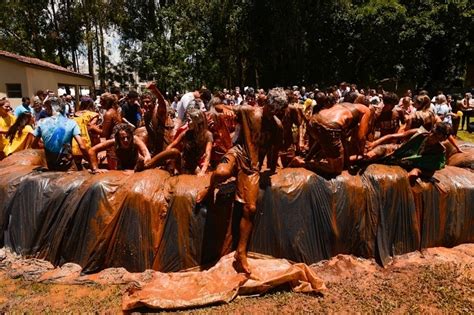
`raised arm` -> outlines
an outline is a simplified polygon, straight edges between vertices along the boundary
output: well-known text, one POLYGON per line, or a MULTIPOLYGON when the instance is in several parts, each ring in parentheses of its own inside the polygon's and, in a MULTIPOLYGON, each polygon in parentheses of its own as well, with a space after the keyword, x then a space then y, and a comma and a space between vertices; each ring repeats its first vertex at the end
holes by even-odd
POLYGON ((201 169, 199 173, 198 172, 198 176, 204 176, 209 166, 212 152, 212 148, 213 144, 212 137, 210 137, 208 142, 206 144, 205 154, 203 164, 201 169))
POLYGON ((134 142, 137 147, 138 151, 143 158, 143 159, 145 163, 148 162, 151 158, 151 156, 148 149, 145 144, 138 136, 134 136, 134 142))

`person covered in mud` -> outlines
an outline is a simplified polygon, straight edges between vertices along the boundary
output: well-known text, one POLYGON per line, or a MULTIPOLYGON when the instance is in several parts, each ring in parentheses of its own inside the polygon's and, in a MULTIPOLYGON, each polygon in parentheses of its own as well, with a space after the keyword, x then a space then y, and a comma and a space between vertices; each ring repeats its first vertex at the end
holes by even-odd
POLYGON ((395 106, 400 102, 398 96, 394 93, 390 92, 386 92, 382 98, 383 102, 383 106, 380 111, 375 113, 375 127, 379 129, 380 133, 380 137, 390 134, 397 133, 400 127, 400 123, 404 123, 405 119, 402 111, 395 106))
POLYGON ((285 109, 278 117, 282 124, 283 129, 281 134, 276 133, 273 137, 281 137, 281 141, 276 141, 276 145, 280 146, 275 148, 275 141, 264 142, 260 149, 261 149, 259 156, 260 159, 259 164, 260 168, 263 166, 264 158, 267 157, 267 166, 273 174, 276 170, 278 159, 279 156, 283 167, 287 166, 300 150, 299 143, 299 128, 303 122, 304 118, 302 107, 298 103, 298 98, 293 91, 286 91, 289 105, 285 109))
POLYGON ((315 140, 315 142, 304 160, 298 157, 293 160, 290 165, 294 167, 305 167, 318 173, 330 176, 336 176, 340 174, 344 168, 349 166, 349 158, 352 154, 361 155, 364 153, 366 138, 371 129, 371 125, 373 120, 373 110, 362 104, 340 103, 331 106, 331 100, 324 93, 320 92, 316 97, 317 106, 314 109, 314 113, 309 122, 308 129, 309 133, 315 140))
POLYGON ((448 139, 451 132, 451 127, 447 124, 443 122, 437 122, 432 130, 428 131, 422 126, 416 129, 411 129, 401 133, 387 135, 367 145, 368 151, 364 156, 364 162, 369 163, 377 162, 378 163, 399 165, 405 168, 409 171, 408 176, 411 182, 421 175, 431 177, 435 171, 444 168, 446 161, 446 149, 442 142, 448 139), (399 140, 404 141, 400 144, 393 144, 394 140, 399 140))
POLYGON ((189 106, 185 114, 184 119, 185 125, 181 132, 177 135, 175 140, 163 151, 152 158, 149 162, 145 163, 145 168, 147 169, 162 165, 170 159, 175 161, 175 168, 179 173, 192 174, 196 174, 201 177, 207 172, 210 162, 213 141, 212 134, 207 127, 207 120, 203 111, 189 106))
MULTIPOLYGON (((103 121, 101 126, 95 125, 90 126, 90 131, 99 135, 99 136, 108 140, 112 138, 113 132, 114 127, 123 122, 121 115, 119 111, 119 105, 117 96, 113 94, 107 92, 102 94, 100 98, 100 102, 101 106, 106 112, 103 117, 103 121)), ((109 170, 113 170, 117 168, 117 160, 114 154, 114 150, 110 149, 107 152, 107 164, 109 170)))
POLYGON ((431 105, 431 101, 428 95, 423 94, 415 96, 414 105, 416 111, 411 114, 407 116, 405 130, 416 129, 422 126, 427 130, 431 130, 436 122, 436 116, 434 112, 430 109, 431 105))
POLYGON ((73 137, 77 141, 79 148, 86 160, 90 160, 88 152, 81 136, 80 128, 76 122, 66 117, 66 103, 58 100, 57 98, 50 98, 51 106, 58 108, 59 113, 57 115, 40 120, 33 134, 35 138, 32 145, 33 148, 38 148, 39 140, 42 139, 44 147, 47 165, 49 170, 54 171, 67 171, 75 169, 75 164, 73 163, 72 142, 73 137))
POLYGON ((235 256, 238 268, 245 273, 251 272, 247 259, 247 246, 252 229, 256 210, 259 187, 259 149, 263 141, 281 141, 281 139, 275 139, 271 136, 282 131, 282 125, 277 115, 283 113, 288 104, 287 96, 284 90, 280 88, 275 88, 269 91, 263 107, 246 105, 236 106, 216 105, 216 109, 230 115, 234 115, 238 125, 234 145, 225 155, 211 176, 209 186, 199 192, 196 199, 198 203, 213 195, 215 187, 232 176, 236 177, 237 183, 235 200, 243 205, 243 213, 240 223, 240 235, 235 256))
MULTIPOLYGON (((147 146, 149 149, 152 156, 156 155, 163 151, 173 141, 175 130, 175 125, 173 121, 174 112, 168 105, 165 99, 154 82, 150 82, 147 86, 147 88, 157 99, 151 99, 147 102, 147 97, 143 98, 142 101, 146 107, 146 111, 144 115, 144 121, 147 134, 147 146)), ((148 98, 152 98, 150 94, 148 98)))
POLYGON ((99 169, 98 154, 100 152, 113 150, 117 159, 117 170, 142 170, 144 164, 148 162, 151 159, 150 154, 144 142, 141 141, 138 137, 133 135, 133 127, 126 123, 122 123, 115 126, 113 132, 113 138, 99 144, 89 149, 88 153, 90 157, 91 173, 101 173, 107 171, 99 169))

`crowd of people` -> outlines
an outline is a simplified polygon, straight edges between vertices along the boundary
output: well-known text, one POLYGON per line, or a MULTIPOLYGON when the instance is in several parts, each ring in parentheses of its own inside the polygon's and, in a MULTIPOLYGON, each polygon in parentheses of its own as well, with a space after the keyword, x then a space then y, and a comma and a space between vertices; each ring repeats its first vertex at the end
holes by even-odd
POLYGON ((274 173, 278 167, 304 167, 326 177, 336 176, 346 169, 356 169, 372 163, 399 165, 407 169, 410 182, 422 176, 429 176, 446 165, 445 141, 449 141, 456 150, 461 151, 455 140, 458 129, 471 128, 469 117, 474 108, 474 101, 468 92, 462 100, 455 102, 441 91, 431 98, 426 91, 420 91, 415 95, 409 90, 400 98, 397 94, 379 89, 357 89, 357 85, 344 83, 323 91, 316 89, 308 91, 303 87, 263 89, 244 88, 242 93, 238 87, 231 91, 224 89, 213 94, 205 87, 168 100, 154 83, 150 83, 145 93, 130 91, 124 96, 118 87, 102 94, 98 104, 88 96, 81 97, 78 108, 70 95, 58 97, 49 91, 39 91, 33 98, 23 97, 22 104, 13 111, 7 98, 0 99, 0 159, 27 148, 44 149, 48 169, 55 171, 81 170, 86 166, 92 174, 115 170, 142 170, 160 167, 173 174, 193 174, 200 176, 210 173, 210 185, 196 196, 196 202, 203 202, 212 197, 215 186, 233 176, 236 178, 236 200, 244 205, 240 227, 240 236, 235 257, 244 272, 250 272, 247 260, 247 244, 252 228, 258 195, 260 171, 266 169, 274 173))

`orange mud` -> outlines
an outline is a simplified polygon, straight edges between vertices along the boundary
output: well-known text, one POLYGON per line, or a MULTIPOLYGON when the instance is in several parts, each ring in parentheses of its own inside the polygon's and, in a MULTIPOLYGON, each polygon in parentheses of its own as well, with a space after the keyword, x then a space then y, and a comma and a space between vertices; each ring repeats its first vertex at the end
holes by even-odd
MULTIPOLYGON (((463 244, 451 249, 438 247, 397 256, 384 268, 376 264, 374 260, 358 258, 347 255, 339 255, 327 261, 322 261, 311 266, 311 272, 323 281, 326 288, 322 294, 308 294, 289 292, 286 286, 276 286, 273 290, 263 289, 264 294, 253 298, 238 298, 228 304, 185 310, 186 313, 276 313, 315 312, 371 312, 375 311, 387 313, 425 312, 434 313, 474 313, 474 244, 463 244)), ((136 274, 131 274, 122 269, 107 269, 98 274, 79 277, 80 266, 67 263, 61 270, 53 268, 49 263, 37 260, 23 259, 4 250, 0 250, 0 312, 33 312, 58 311, 116 313, 121 311, 123 302, 129 301, 130 297, 139 292, 138 287, 146 288, 156 280, 152 271, 136 274)), ((171 279, 167 293, 171 299, 174 292, 187 282, 181 281, 174 286, 171 279)), ((183 273, 178 273, 169 277, 184 277, 183 273)), ((162 286, 153 289, 161 292, 166 288, 162 286)), ((252 287, 256 282, 252 280, 246 287, 252 287)), ((158 280, 163 284, 167 281, 163 278, 158 280)), ((216 282, 213 287, 219 287, 220 282, 216 282)), ((151 310, 143 307, 139 311, 151 310)), ((187 281, 195 286, 191 280, 192 276, 187 281)), ((196 289, 192 294, 198 294, 196 289)))

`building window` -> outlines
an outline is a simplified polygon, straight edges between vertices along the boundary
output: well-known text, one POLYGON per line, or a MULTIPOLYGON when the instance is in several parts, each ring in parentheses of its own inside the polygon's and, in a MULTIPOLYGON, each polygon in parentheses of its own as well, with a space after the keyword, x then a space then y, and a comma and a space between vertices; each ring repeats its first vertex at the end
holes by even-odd
POLYGON ((21 84, 6 84, 7 97, 10 98, 22 98, 22 95, 21 84))

